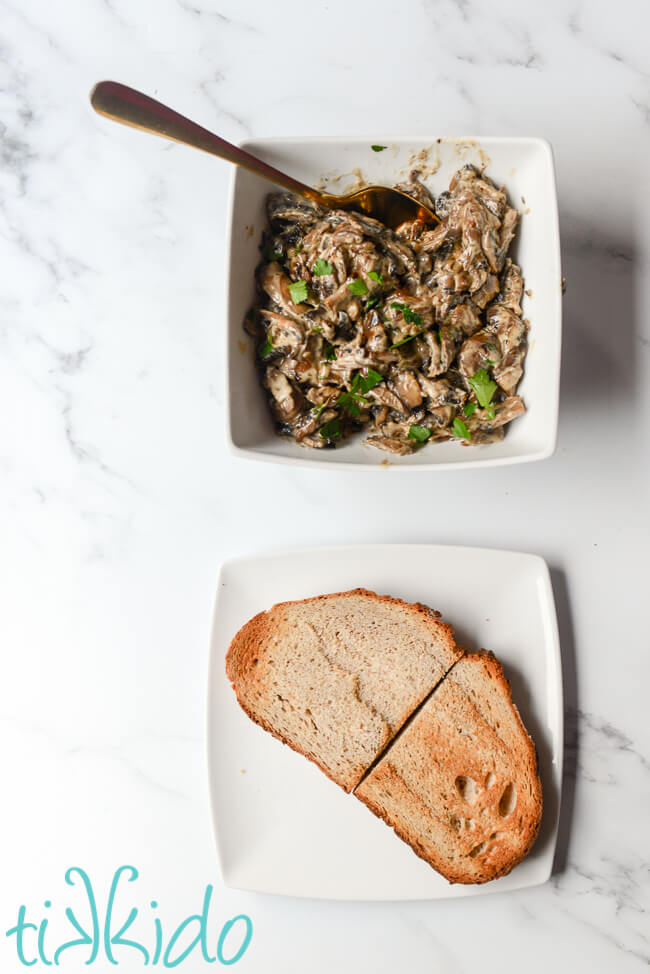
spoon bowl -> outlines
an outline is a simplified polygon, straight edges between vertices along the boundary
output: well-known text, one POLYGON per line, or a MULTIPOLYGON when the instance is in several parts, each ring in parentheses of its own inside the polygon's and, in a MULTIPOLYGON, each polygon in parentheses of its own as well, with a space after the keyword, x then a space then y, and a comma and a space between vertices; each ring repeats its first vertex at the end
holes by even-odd
POLYGON ((102 81, 93 88, 90 98, 92 106, 99 114, 126 125, 137 128, 204 151, 245 168, 288 190, 303 196, 329 209, 356 210, 378 220, 393 230, 405 221, 418 220, 425 224, 434 225, 440 222, 432 209, 404 192, 388 187, 376 186, 366 187, 341 196, 324 193, 302 183, 272 167, 148 96, 128 86, 112 81, 102 81))
POLYGON ((368 186, 342 196, 320 193, 320 203, 332 209, 354 210, 359 211, 379 221, 394 230, 404 222, 417 220, 425 224, 434 225, 439 223, 439 219, 431 209, 413 197, 400 190, 381 186, 368 186))

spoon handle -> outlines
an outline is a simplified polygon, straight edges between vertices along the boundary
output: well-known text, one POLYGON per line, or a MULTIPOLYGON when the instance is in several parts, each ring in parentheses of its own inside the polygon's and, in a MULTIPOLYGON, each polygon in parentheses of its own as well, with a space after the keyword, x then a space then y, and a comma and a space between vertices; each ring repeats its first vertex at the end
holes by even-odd
POLYGON ((113 120, 207 152, 244 168, 284 188, 320 203, 321 197, 317 191, 268 165, 242 149, 233 145, 152 98, 128 86, 112 81, 103 81, 94 86, 90 98, 94 110, 113 120))

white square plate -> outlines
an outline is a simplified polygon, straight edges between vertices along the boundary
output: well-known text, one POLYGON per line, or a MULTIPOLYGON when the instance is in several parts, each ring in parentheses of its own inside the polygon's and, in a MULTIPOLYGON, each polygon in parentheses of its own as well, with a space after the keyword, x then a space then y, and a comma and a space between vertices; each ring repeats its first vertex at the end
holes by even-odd
POLYGON ((394 457, 365 445, 360 434, 335 449, 311 450, 276 435, 255 365, 253 343, 243 330, 243 320, 255 297, 254 270, 260 259, 259 246, 266 220, 265 198, 274 189, 270 183, 238 167, 234 167, 228 221, 226 286, 227 437, 230 448, 239 456, 268 461, 332 468, 349 467, 377 469, 380 465, 412 470, 485 466, 537 460, 550 456, 555 449, 558 412, 561 340, 561 277, 557 203, 551 146, 543 139, 518 137, 444 138, 374 138, 262 139, 243 143, 243 147, 277 168, 311 185, 324 184, 332 193, 342 193, 356 184, 352 171, 360 169, 364 182, 391 185, 407 177, 417 153, 428 150, 429 165, 438 171, 423 180, 436 195, 448 187, 452 174, 466 162, 486 167, 486 174, 505 189, 522 216, 512 253, 521 265, 527 293, 523 303, 524 314, 531 322, 530 341, 524 376, 518 390, 526 403, 528 412, 510 425, 502 443, 465 446, 456 440, 430 445, 407 457, 394 457), (372 152, 371 141, 389 146, 386 151, 372 152))
POLYGON ((224 883, 235 888, 297 896, 370 900, 430 899, 475 895, 542 884, 550 877, 556 837, 562 770, 563 715, 560 656, 553 597, 546 563, 537 556, 495 550, 427 545, 372 545, 299 550, 226 562, 221 569, 215 607, 209 678, 208 711, 208 769, 214 825, 224 883), (537 747, 544 797, 544 812, 540 835, 529 856, 507 876, 482 886, 450 885, 358 801, 331 782, 318 768, 259 728, 241 710, 223 669, 226 651, 234 634, 253 615, 277 602, 360 587, 437 607, 456 630, 457 638, 467 649, 489 648, 495 652, 511 682, 514 700, 537 747))

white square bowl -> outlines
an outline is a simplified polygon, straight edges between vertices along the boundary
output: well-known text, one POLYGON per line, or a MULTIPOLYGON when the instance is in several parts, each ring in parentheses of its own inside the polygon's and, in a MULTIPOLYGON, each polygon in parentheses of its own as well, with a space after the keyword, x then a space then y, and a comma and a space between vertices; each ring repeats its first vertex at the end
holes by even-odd
POLYGON ((551 146, 543 139, 526 137, 440 138, 356 138, 262 139, 242 143, 243 147, 279 169, 307 183, 341 194, 357 182, 360 171, 363 182, 392 185, 406 177, 418 152, 428 153, 428 167, 437 171, 423 179, 435 195, 447 188, 452 174, 466 162, 486 167, 486 174, 499 185, 504 184, 511 202, 523 216, 512 252, 522 267, 527 292, 522 308, 531 325, 524 377, 518 389, 528 408, 526 414, 509 425, 503 442, 486 445, 465 445, 457 441, 432 444, 406 457, 394 457, 365 445, 362 433, 334 449, 312 450, 277 436, 256 367, 253 343, 243 330, 243 320, 255 297, 254 270, 260 259, 259 246, 266 220, 265 198, 274 189, 270 183, 240 168, 234 167, 228 220, 226 312, 227 439, 232 452, 241 457, 320 468, 378 468, 426 470, 502 465, 548 458, 555 449, 558 415, 561 344, 561 269, 556 190, 551 146), (371 142, 387 145, 386 151, 373 152, 371 142))
POLYGON ((453 898, 512 890, 544 883, 552 872, 562 781, 563 735, 562 677, 556 617, 547 565, 539 556, 498 550, 432 545, 364 545, 299 550, 233 560, 222 565, 215 604, 208 684, 207 748, 210 795, 222 875, 226 886, 296 896, 358 900, 396 900, 453 898), (457 640, 469 650, 493 649, 512 684, 513 698, 536 745, 545 806, 540 833, 530 854, 507 876, 483 885, 450 885, 354 797, 335 785, 312 763, 280 743, 251 721, 239 706, 225 673, 225 656, 232 637, 248 619, 277 602, 362 587, 438 608, 455 629, 457 640))

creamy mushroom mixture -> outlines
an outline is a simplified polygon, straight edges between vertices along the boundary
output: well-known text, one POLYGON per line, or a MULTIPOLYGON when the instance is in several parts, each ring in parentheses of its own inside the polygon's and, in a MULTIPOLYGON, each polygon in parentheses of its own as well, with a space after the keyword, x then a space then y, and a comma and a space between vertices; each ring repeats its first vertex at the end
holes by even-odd
POLYGON ((267 204, 270 227, 263 240, 263 259, 257 271, 259 300, 247 316, 246 329, 256 340, 261 377, 279 433, 312 448, 333 447, 358 430, 368 433, 366 443, 394 454, 409 454, 426 443, 455 438, 480 445, 503 439, 505 425, 526 410, 517 392, 527 347, 527 322, 522 320, 521 301, 523 283, 520 268, 506 256, 518 223, 518 211, 508 204, 506 194, 472 166, 465 166, 454 175, 449 189, 434 200, 416 179, 400 187, 433 207, 441 222, 432 229, 415 220, 403 224, 395 231, 360 213, 326 210, 286 191, 270 195, 267 204))

